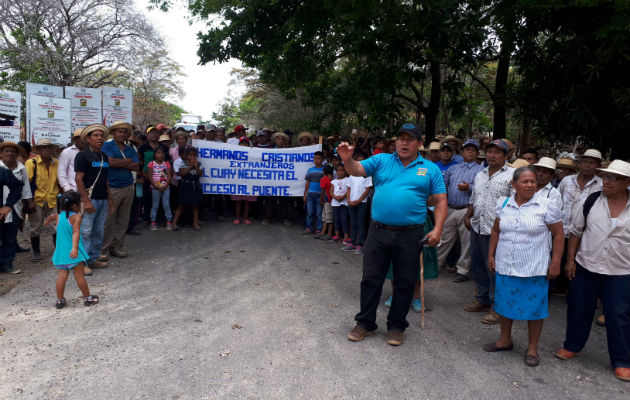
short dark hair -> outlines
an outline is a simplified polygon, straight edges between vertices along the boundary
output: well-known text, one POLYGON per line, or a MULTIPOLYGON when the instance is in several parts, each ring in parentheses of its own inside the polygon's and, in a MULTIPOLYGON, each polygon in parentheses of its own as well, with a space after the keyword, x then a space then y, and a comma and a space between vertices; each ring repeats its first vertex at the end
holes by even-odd
POLYGON ((322 152, 321 151, 317 151, 314 153, 314 157, 317 156, 319 156, 323 158, 324 157, 322 152))
POLYGON ((526 153, 534 154, 537 160, 539 158, 539 154, 537 150, 533 148, 525 148, 521 153, 521 155, 528 154, 526 153))
POLYGON ((326 175, 332 175, 334 170, 333 171, 333 167, 330 165, 325 165, 323 169, 323 173, 326 175))
POLYGON ((159 151, 160 151, 166 154, 166 150, 161 146, 157 146, 159 147, 155 148, 154 153, 155 154, 159 151))

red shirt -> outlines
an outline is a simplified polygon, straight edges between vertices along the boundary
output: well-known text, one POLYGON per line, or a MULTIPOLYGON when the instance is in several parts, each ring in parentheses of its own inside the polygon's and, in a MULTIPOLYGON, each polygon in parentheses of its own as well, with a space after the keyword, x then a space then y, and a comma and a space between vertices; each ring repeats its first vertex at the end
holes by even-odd
POLYGON ((326 201, 330 203, 332 199, 330 195, 331 181, 329 177, 325 175, 321 178, 320 183, 320 187, 323 192, 324 192, 326 201))
POLYGON ((383 150, 379 149, 380 148, 375 148, 373 152, 373 155, 377 155, 378 154, 383 153, 383 150))

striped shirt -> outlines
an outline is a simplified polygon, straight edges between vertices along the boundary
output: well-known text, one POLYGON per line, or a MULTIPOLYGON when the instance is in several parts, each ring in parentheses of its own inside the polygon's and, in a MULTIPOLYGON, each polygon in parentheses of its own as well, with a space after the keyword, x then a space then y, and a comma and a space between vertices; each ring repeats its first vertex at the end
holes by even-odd
POLYGON ((582 208, 581 206, 588 195, 597 191, 601 191, 602 187, 602 179, 595 175, 581 190, 577 182, 578 174, 565 177, 559 184, 558 189, 561 193, 563 206, 562 209, 564 230, 565 236, 568 236, 571 223, 575 218, 582 208))
POLYGON ((495 212, 499 221, 500 234, 495 256, 496 272, 503 275, 523 277, 545 276, 548 270, 551 248, 548 236, 549 230, 548 226, 562 221, 562 213, 557 203, 536 193, 530 200, 519 207, 513 195, 508 198, 502 197, 496 203, 495 212))
POLYGON ((570 231, 571 235, 582 238, 575 260, 586 269, 594 273, 617 276, 630 274, 630 224, 630 188, 628 192, 629 198, 625 207, 616 219, 617 221, 613 224, 606 196, 603 192, 593 205, 588 215, 586 225, 583 213, 581 208, 572 222, 570 231))
POLYGON ((550 199, 556 202, 557 206, 561 209, 562 209, 562 200, 561 195, 558 189, 554 187, 551 183, 549 183, 544 187, 542 188, 537 192, 541 197, 545 197, 550 199))
POLYGON ((510 196, 512 189, 511 183, 515 169, 507 165, 505 165, 499 170, 489 177, 489 167, 485 168, 476 175, 474 181, 474 186, 470 200, 470 204, 474 206, 474 213, 471 222, 472 228, 477 234, 484 235, 490 235, 495 219, 495 206, 498 198, 510 196))
POLYGON ((473 162, 462 163, 454 165, 444 172, 444 177, 445 185, 447 188, 448 205, 452 207, 459 207, 466 206, 469 204, 474 185, 475 176, 485 168, 473 161, 473 162), (463 182, 469 183, 470 187, 468 191, 460 191, 457 186, 457 185, 463 182))

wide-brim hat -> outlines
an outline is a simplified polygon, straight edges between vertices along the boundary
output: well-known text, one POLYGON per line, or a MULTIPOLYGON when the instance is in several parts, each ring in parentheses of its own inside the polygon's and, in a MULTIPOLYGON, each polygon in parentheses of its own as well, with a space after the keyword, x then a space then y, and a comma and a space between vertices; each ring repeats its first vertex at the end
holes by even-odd
POLYGON ((283 137, 288 143, 290 140, 290 136, 283 132, 276 132, 272 134, 271 139, 274 140, 278 137, 283 137))
POLYGON ((4 148, 9 147, 11 147, 15 149, 18 154, 19 155, 23 156, 26 152, 24 148, 11 141, 8 141, 0 143, 0 152, 2 152, 4 148))
POLYGON ((613 160, 607 168, 598 168, 598 170, 602 172, 615 174, 630 178, 630 163, 620 160, 613 160))
POLYGON ((533 166, 546 168, 555 171, 556 167, 557 164, 555 160, 549 157, 541 157, 537 163, 533 164, 533 166))
POLYGON ((76 128, 71 137, 73 138, 80 137, 83 130, 83 128, 76 128))
POLYGON ((314 139, 314 135, 310 132, 306 131, 304 131, 297 135, 297 140, 300 141, 302 137, 304 137, 308 136, 309 137, 313 140, 314 139))
POLYGON ((38 149, 42 148, 43 147, 51 147, 56 148, 59 146, 55 144, 51 141, 52 140, 45 138, 43 138, 38 140, 37 144, 33 147, 33 151, 34 153, 38 153, 38 149))
POLYGON ((441 142, 430 142, 428 150, 430 151, 437 150, 439 151, 441 146, 440 143, 441 142))
POLYGON ((568 158, 560 158, 557 163, 556 165, 556 169, 559 168, 564 168, 572 170, 577 170, 577 167, 572 159, 568 158))
POLYGON ((521 167, 528 166, 530 165, 526 160, 522 159, 516 159, 513 163, 509 164, 507 164, 515 169, 517 169, 521 167))
POLYGON ((125 121, 120 120, 112 123, 112 125, 110 125, 109 130, 111 131, 115 129, 125 129, 129 131, 130 133, 133 129, 133 126, 125 121))
POLYGON ((456 141, 458 145, 460 145, 462 144, 462 140, 459 138, 453 135, 447 135, 447 136, 443 138, 440 142, 442 144, 443 144, 449 141, 456 141))
POLYGON ((83 130, 82 129, 81 136, 82 140, 85 141, 86 137, 93 132, 98 130, 103 132, 105 137, 109 135, 109 130, 105 125, 101 124, 94 124, 86 126, 83 130))
POLYGON ((600 151, 595 149, 587 149, 582 156, 582 158, 585 157, 589 157, 600 160, 601 162, 602 158, 602 155, 600 151))
POLYGON ((163 134, 164 135, 160 135, 158 141, 170 141, 171 139, 169 135, 163 134))

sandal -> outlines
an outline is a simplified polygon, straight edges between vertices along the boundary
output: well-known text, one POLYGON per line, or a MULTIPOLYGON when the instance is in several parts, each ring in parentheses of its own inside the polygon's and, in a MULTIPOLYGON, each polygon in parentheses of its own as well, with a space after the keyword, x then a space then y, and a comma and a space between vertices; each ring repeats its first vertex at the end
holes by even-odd
POLYGON ((483 350, 487 352, 492 352, 509 351, 513 349, 513 344, 508 345, 510 346, 502 347, 498 347, 495 342, 491 342, 493 343, 488 343, 483 346, 483 350))
POLYGON ((85 298, 84 299, 84 305, 87 306, 91 306, 99 303, 99 297, 95 295, 91 295, 85 298))
POLYGON ((60 298, 62 299, 57 299, 56 302, 55 306, 57 309, 61 309, 65 307, 66 305, 66 299, 64 298, 60 298))
POLYGON ((539 365, 539 360, 538 355, 534 355, 528 354, 526 353, 524 360, 525 364, 530 367, 535 367, 539 365))

